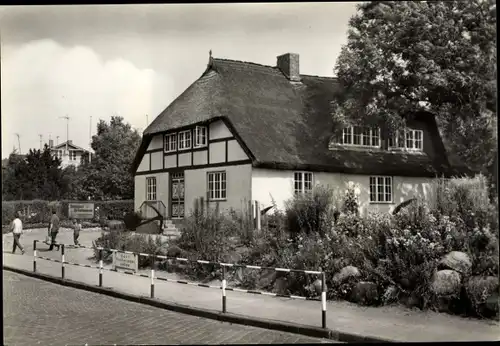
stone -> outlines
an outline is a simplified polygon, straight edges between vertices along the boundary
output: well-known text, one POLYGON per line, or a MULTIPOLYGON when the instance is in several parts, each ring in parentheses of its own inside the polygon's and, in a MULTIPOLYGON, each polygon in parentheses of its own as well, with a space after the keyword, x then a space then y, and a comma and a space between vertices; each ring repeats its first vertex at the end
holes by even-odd
POLYGON ((322 292, 322 282, 319 278, 312 283, 310 285, 306 286, 306 289, 312 292, 317 296, 320 296, 322 292))
POLYGON ((361 276, 359 269, 353 266, 347 266, 343 268, 339 271, 339 272, 335 274, 333 278, 333 282, 340 284, 346 281, 348 278, 355 277, 355 278, 361 276))
POLYGON ((430 287, 432 292, 439 296, 454 295, 460 294, 461 284, 461 277, 459 273, 453 270, 447 270, 441 270, 434 273, 430 287))
POLYGON ((263 289, 271 286, 276 280, 276 273, 275 271, 265 270, 267 271, 263 271, 257 283, 257 286, 259 289, 263 289))
POLYGON ((468 254, 458 251, 452 251, 446 255, 441 259, 439 263, 439 267, 443 269, 450 269, 455 271, 463 275, 466 275, 470 273, 472 266, 472 262, 468 254))
POLYGON ((181 248, 176 245, 172 245, 168 248, 167 255, 169 257, 182 257, 181 255, 183 251, 182 250, 181 248))
POLYGON ((359 304, 366 305, 372 305, 378 301, 378 291, 376 283, 365 281, 361 281, 356 284, 353 289, 351 295, 351 300, 359 304))

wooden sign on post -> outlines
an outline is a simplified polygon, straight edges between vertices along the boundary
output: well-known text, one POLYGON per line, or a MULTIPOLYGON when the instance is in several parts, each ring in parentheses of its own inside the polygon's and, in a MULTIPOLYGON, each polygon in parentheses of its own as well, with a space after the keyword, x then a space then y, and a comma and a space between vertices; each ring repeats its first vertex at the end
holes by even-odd
POLYGON ((94 218, 94 203, 84 202, 80 203, 68 203, 68 217, 71 219, 85 219, 90 220, 94 218))
POLYGON ((139 271, 138 270, 138 258, 137 254, 133 253, 113 252, 113 270, 119 269, 123 269, 135 272, 139 271))

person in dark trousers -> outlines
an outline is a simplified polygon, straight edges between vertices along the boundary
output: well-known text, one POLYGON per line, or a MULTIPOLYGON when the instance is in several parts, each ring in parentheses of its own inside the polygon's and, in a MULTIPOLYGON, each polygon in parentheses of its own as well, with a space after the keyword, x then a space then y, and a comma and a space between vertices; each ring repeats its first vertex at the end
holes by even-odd
POLYGON ((51 220, 50 218, 49 227, 49 234, 51 238, 51 243, 48 251, 52 251, 55 245, 57 248, 58 251, 60 247, 60 246, 56 244, 56 238, 59 230, 60 222, 59 218, 56 213, 56 210, 53 210, 51 220))
POLYGON ((78 241, 79 235, 82 228, 82 226, 78 219, 74 219, 73 222, 74 240, 74 244, 75 246, 79 246, 80 245, 78 241))
POLYGON ((11 226, 11 230, 13 234, 13 248, 12 253, 14 254, 18 246, 21 251, 23 255, 25 253, 24 249, 20 243, 20 238, 22 234, 22 222, 20 219, 20 213, 16 211, 14 220, 12 222, 11 226))

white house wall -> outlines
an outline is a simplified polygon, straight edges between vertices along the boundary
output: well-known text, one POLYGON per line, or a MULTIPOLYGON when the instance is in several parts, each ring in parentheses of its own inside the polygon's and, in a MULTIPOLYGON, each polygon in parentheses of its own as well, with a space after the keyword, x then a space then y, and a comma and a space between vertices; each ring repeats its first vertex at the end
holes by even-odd
POLYGON ((163 169, 163 153, 161 152, 153 152, 149 155, 151 155, 151 170, 156 170, 163 169))
POLYGON ((227 142, 228 160, 231 161, 236 161, 248 159, 247 155, 239 144, 237 140, 231 140, 227 142))
POLYGON ((218 163, 225 162, 226 158, 226 146, 225 142, 217 142, 215 143, 210 143, 209 154, 209 163, 218 163))
POLYGON ((164 172, 162 173, 155 173, 144 175, 136 175, 134 181, 134 209, 137 211, 146 199, 146 179, 150 177, 156 177, 156 186, 157 200, 162 201, 167 209, 168 211, 169 203, 169 172, 164 172))
POLYGON ((233 136, 231 132, 222 120, 217 120, 209 125, 209 139, 211 140, 224 138, 228 138, 233 136))
POLYGON ((161 135, 157 135, 152 138, 147 150, 150 151, 148 150, 162 149, 163 147, 163 136, 161 135))
MULTIPOLYGON (((434 201, 435 193, 434 179, 430 178, 412 177, 393 176, 393 203, 371 203, 369 199, 369 181, 370 175, 356 175, 337 173, 313 172, 313 182, 317 185, 329 186, 335 190, 338 197, 338 203, 341 204, 342 199, 349 185, 353 186, 357 194, 361 213, 365 214, 369 211, 390 212, 400 203, 414 197, 420 197, 431 203, 434 201)), ((279 209, 285 209, 285 202, 293 197, 293 187, 294 171, 289 171, 262 169, 253 168, 252 173, 252 199, 259 201, 262 209, 271 205, 273 199, 279 209)))
POLYGON ((137 172, 142 172, 151 170, 150 169, 150 153, 145 153, 138 167, 137 172))
MULTIPOLYGON (((242 165, 237 165, 209 168, 185 170, 185 208, 187 215, 193 208, 195 199, 203 196, 206 201, 208 186, 208 172, 220 172, 224 171, 226 174, 226 191, 227 195, 225 200, 219 202, 220 211, 232 209, 241 210, 244 202, 250 200, 251 196, 252 172, 251 164, 246 164, 242 165)), ((215 202, 210 202, 210 206, 215 206, 215 202)))

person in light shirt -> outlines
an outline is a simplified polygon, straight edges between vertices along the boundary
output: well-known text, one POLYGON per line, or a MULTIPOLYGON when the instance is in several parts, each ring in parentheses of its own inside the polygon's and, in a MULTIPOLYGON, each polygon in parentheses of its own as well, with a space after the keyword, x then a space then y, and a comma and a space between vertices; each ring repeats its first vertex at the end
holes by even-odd
POLYGON ((17 212, 15 214, 15 218, 12 223, 11 225, 11 229, 13 234, 13 249, 12 253, 14 254, 18 246, 21 251, 23 255, 25 252, 23 247, 20 242, 20 238, 22 234, 22 222, 20 219, 20 214, 21 213, 17 212))

